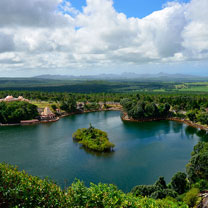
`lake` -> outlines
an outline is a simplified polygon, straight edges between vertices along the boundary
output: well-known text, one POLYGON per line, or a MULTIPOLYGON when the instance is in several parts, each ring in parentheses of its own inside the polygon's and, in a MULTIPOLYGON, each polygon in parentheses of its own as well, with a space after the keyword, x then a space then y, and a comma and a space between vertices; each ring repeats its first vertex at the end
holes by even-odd
POLYGON ((116 184, 121 189, 126 192, 131 190, 133 186, 141 184, 151 184, 155 182, 159 176, 164 176, 168 183, 175 172, 180 171, 185 171, 185 166, 189 160, 194 146, 200 139, 195 133, 195 129, 184 124, 171 121, 159 121, 139 123, 133 123, 123 122, 120 117, 120 112, 116 111, 110 111, 108 112, 99 112, 76 115, 63 118, 55 123, 42 124, 30 126, 22 126, 0 127, 0 162, 6 162, 15 165, 33 175, 44 177, 48 176, 54 180, 63 187, 69 186, 76 178, 83 180, 88 186, 90 182, 96 183, 100 182, 116 184), (95 127, 107 132, 110 140, 116 145, 114 153, 97 154, 87 151, 74 142, 71 135, 79 128, 88 128, 90 123, 95 127))

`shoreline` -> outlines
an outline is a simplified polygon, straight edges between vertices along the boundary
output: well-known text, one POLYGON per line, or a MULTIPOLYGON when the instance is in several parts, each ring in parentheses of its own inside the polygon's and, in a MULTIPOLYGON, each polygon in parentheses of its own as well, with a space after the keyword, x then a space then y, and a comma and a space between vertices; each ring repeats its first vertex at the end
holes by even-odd
POLYGON ((186 123, 185 124, 194 128, 200 129, 203 130, 208 131, 208 127, 204 126, 200 124, 195 123, 189 120, 179 118, 175 117, 163 118, 158 118, 144 119, 136 120, 128 117, 128 115, 123 113, 123 117, 122 115, 121 118, 123 121, 132 122, 144 122, 159 121, 165 120, 178 122, 182 123, 186 123))
POLYGON ((121 108, 119 107, 112 107, 114 108, 105 109, 93 110, 89 110, 81 112, 67 113, 64 114, 57 117, 55 118, 57 119, 48 120, 44 120, 37 122, 31 122, 27 121, 29 122, 25 124, 18 123, 10 124, 0 124, 0 128, 2 125, 2 127, 11 126, 22 126, 37 125, 42 123, 46 124, 47 123, 57 122, 58 121, 62 118, 74 115, 76 115, 95 112, 114 111, 121 111, 121 108))
POLYGON ((120 107, 114 107, 107 109, 91 110, 81 111, 83 112, 66 113, 62 115, 61 115, 55 119, 51 120, 45 120, 37 122, 32 123, 28 122, 28 124, 23 124, 19 123, 13 124, 0 124, 0 127, 11 126, 22 126, 37 125, 42 123, 46 124, 47 123, 57 122, 58 121, 62 118, 74 115, 96 112, 113 111, 119 111, 123 113, 121 116, 122 121, 129 122, 143 122, 160 121, 165 120, 178 122, 183 123, 194 128, 200 129, 203 130, 208 131, 208 126, 204 126, 200 124, 195 123, 189 120, 179 118, 175 117, 163 118, 156 118, 144 119, 136 120, 128 117, 128 115, 121 110, 123 109, 119 106, 120 107))

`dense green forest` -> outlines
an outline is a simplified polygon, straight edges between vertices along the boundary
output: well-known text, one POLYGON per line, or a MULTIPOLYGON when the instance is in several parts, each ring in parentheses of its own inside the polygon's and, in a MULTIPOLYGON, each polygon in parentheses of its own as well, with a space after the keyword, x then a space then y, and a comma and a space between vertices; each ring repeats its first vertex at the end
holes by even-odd
POLYGON ((55 92, 60 92, 83 93, 88 93, 111 92, 121 93, 130 92, 140 92, 144 91, 149 92, 155 91, 156 92, 191 92, 193 93, 208 92, 208 85, 207 78, 193 78, 188 79, 172 78, 163 77, 154 79, 118 79, 114 80, 108 79, 103 79, 101 78, 96 80, 76 79, 61 80, 34 78, 0 78, 0 90, 23 90, 32 91, 55 92))
POLYGON ((131 118, 138 120, 143 119, 160 118, 175 117, 189 120, 193 122, 202 124, 203 125, 208 125, 208 99, 207 95, 176 95, 172 94, 142 95, 137 94, 136 96, 128 97, 130 98, 125 98, 121 100, 121 104, 124 110, 128 115, 131 118))
POLYGON ((114 146, 115 146, 113 143, 109 142, 109 140, 106 132, 100 130, 95 128, 90 124, 90 127, 88 128, 79 129, 75 132, 74 133, 72 137, 80 144, 81 144, 85 147, 91 150, 101 152, 108 151, 112 151, 114 146))
POLYGON ((13 102, 0 102, 0 123, 7 124, 14 123, 18 123, 22 120, 29 120, 34 118, 38 116, 37 106, 34 105, 27 102, 20 101, 17 101, 13 102))
POLYGON ((85 110, 98 110, 100 105, 96 105, 100 102, 106 103, 111 102, 121 103, 124 109, 129 115, 131 117, 135 119, 143 118, 154 118, 171 116, 175 116, 181 118, 188 119, 196 123, 200 123, 204 125, 208 125, 208 95, 203 93, 199 94, 175 93, 158 93, 153 92, 149 93, 141 92, 143 93, 91 93, 87 94, 77 93, 44 92, 36 91, 0 91, 0 98, 4 98, 8 95, 12 95, 15 97, 22 96, 30 100, 41 101, 46 101, 52 104, 57 103, 61 108, 63 110, 67 112, 76 112, 76 102, 81 102, 85 103, 85 110))

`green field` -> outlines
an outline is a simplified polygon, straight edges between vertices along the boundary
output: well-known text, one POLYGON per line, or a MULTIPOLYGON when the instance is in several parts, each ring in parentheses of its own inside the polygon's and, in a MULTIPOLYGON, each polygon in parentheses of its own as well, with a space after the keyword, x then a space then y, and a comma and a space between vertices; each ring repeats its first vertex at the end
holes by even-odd
POLYGON ((202 81, 196 80, 180 81, 174 80, 174 81, 162 79, 162 80, 155 79, 147 80, 140 80, 142 79, 135 80, 131 79, 125 80, 109 80, 111 81, 105 80, 53 80, 29 78, 0 78, 0 91, 11 90, 31 91, 54 92, 60 92, 83 93, 98 93, 103 92, 110 93, 108 92, 116 93, 141 92, 182 92, 180 93, 187 92, 208 92, 208 83, 206 79, 202 81))

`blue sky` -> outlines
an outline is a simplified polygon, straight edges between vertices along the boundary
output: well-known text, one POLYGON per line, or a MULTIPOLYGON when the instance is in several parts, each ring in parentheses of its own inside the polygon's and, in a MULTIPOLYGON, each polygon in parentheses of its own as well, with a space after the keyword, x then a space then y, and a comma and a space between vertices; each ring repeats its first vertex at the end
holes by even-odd
MULTIPOLYGON (((167 0, 114 0, 114 8, 115 8, 117 12, 121 12, 125 14, 126 14, 127 17, 135 17, 142 18, 150 14, 155 11, 160 10, 164 7, 162 6, 168 2, 167 0)), ((82 11, 82 7, 86 5, 86 0, 69 0, 67 1, 71 2, 72 6, 81 11, 82 11)), ((184 2, 186 3, 191 1, 189 0, 178 0, 178 2, 184 2)))

